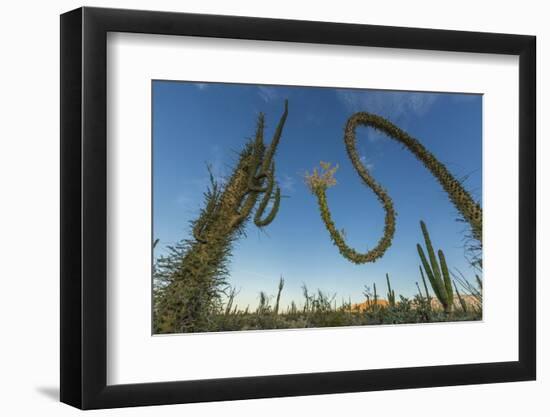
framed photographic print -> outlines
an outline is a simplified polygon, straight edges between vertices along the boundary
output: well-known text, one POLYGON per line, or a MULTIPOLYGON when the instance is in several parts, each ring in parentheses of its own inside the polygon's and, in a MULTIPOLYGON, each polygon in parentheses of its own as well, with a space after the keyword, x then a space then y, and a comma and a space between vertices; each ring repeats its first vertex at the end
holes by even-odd
POLYGON ((535 255, 535 38, 531 36, 114 9, 82 8, 61 15, 61 401, 85 409, 531 380, 536 378, 535 255))

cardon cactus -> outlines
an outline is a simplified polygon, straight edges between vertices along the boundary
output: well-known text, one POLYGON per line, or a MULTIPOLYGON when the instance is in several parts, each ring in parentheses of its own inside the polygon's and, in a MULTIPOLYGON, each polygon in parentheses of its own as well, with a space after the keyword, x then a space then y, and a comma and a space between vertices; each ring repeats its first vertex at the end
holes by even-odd
POLYGON ((438 250, 439 264, 435 254, 428 231, 424 222, 422 220, 420 223, 425 242, 426 248, 428 254, 429 262, 421 245, 417 243, 417 249, 424 269, 436 296, 443 307, 446 313, 451 313, 453 306, 453 290, 449 272, 444 254, 442 250, 438 250))
POLYGON ((482 209, 442 163, 417 140, 387 120, 377 115, 365 112, 354 113, 348 120, 345 129, 344 140, 348 156, 363 183, 372 190, 383 207, 385 212, 385 222, 383 234, 377 244, 372 250, 361 253, 346 245, 344 234, 335 227, 327 202, 326 190, 337 183, 334 177, 335 168, 330 169, 330 164, 326 163, 321 164, 322 171, 320 176, 315 169, 312 175, 306 174, 306 182, 317 199, 322 219, 330 235, 331 239, 345 258, 354 263, 359 264, 375 261, 381 257, 390 246, 395 232, 395 212, 391 198, 385 189, 377 183, 361 160, 357 148, 355 131, 358 126, 367 126, 382 132, 403 145, 424 165, 439 182, 460 214, 471 226, 473 236, 481 243, 482 239, 482 209))
POLYGON ((424 290, 425 288, 426 299, 429 307, 430 306, 431 308, 431 301, 432 299, 430 295, 429 291, 424 274, 422 268, 423 267, 419 265, 420 274, 422 279, 424 290))
POLYGON ((395 293, 393 289, 391 287, 389 275, 390 274, 386 273, 386 278, 388 290, 387 297, 389 305, 389 306, 394 307, 396 303, 395 302, 395 293))
POLYGON ((208 314, 214 309, 222 287, 225 283, 223 278, 227 273, 227 262, 231 253, 232 243, 243 234, 246 223, 253 216, 254 223, 259 227, 265 227, 273 221, 279 209, 281 197, 281 192, 275 181, 275 167, 274 156, 278 147, 288 113, 288 104, 285 100, 284 111, 269 145, 264 144, 264 114, 259 115, 255 137, 248 142, 240 154, 232 174, 223 186, 219 184, 211 177, 212 186, 205 194, 205 204, 197 220, 191 223, 193 239, 189 239, 186 243, 184 252, 176 267, 172 269, 166 285, 160 291, 155 308, 155 331, 161 333, 193 331, 201 327, 201 321, 208 320, 208 314))
POLYGON ((278 291, 277 293, 275 306, 273 311, 275 315, 277 315, 279 311, 280 300, 282 291, 284 286, 284 280, 282 276, 281 275, 278 286, 278 291))

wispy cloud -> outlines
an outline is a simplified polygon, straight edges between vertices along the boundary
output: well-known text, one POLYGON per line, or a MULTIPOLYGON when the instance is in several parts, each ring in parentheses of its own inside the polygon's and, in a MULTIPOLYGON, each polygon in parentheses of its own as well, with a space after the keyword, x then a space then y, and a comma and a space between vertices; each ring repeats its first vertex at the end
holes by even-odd
POLYGON ((430 111, 437 99, 438 95, 434 93, 410 92, 376 91, 345 90, 340 89, 335 91, 338 97, 348 110, 352 112, 363 111, 372 112, 396 121, 405 118, 413 116, 422 116, 430 111))
POLYGON ((226 175, 225 171, 224 158, 223 160, 224 154, 222 148, 218 145, 213 145, 210 150, 212 156, 209 163, 211 173, 216 181, 222 184, 225 180, 226 175))
POLYGON ((282 191, 287 193, 291 193, 295 191, 295 183, 296 183, 294 178, 286 174, 282 174, 280 178, 280 187, 282 191))
MULTIPOLYGON (((212 145, 209 150, 210 156, 205 163, 203 175, 199 177, 182 179, 185 185, 194 189, 204 191, 211 186, 208 169, 216 182, 222 186, 226 180, 226 167, 223 160, 224 155, 222 149, 219 145, 212 145)), ((185 204, 189 202, 183 194, 178 197, 178 204, 185 204)))
POLYGON ((374 129, 371 129, 367 131, 366 136, 369 141, 373 143, 378 141, 378 140, 382 139, 386 136, 385 133, 383 133, 379 131, 374 129))
POLYGON ((317 112, 313 111, 308 111, 306 114, 306 121, 311 124, 319 126, 322 123, 323 119, 317 112))
POLYGON ((207 88, 208 88, 208 84, 206 83, 195 83, 195 85, 199 90, 203 90, 207 88))
POLYGON ((186 208, 192 201, 192 200, 189 196, 182 194, 181 194, 177 196, 176 201, 179 206, 186 208))
POLYGON ((278 98, 278 93, 276 88, 265 86, 259 86, 257 87, 260 98, 266 102, 266 103, 275 99, 278 98))
POLYGON ((367 159, 366 155, 361 155, 360 158, 361 163, 370 171, 374 170, 375 166, 373 162, 368 158, 367 159))

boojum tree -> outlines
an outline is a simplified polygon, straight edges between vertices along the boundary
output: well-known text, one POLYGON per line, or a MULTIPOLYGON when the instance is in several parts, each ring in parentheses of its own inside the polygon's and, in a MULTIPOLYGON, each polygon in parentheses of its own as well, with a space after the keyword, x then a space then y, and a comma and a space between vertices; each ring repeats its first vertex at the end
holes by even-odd
POLYGON ((349 159, 363 183, 374 192, 385 212, 384 229, 382 236, 374 248, 362 253, 347 245, 343 231, 338 230, 334 222, 328 205, 326 193, 327 189, 336 184, 335 173, 338 166, 333 167, 327 162, 322 162, 320 171, 315 168, 312 174, 306 174, 306 182, 312 192, 316 196, 321 217, 333 243, 344 257, 353 263, 362 264, 375 261, 383 256, 386 251, 391 245, 396 226, 396 214, 392 200, 387 191, 376 181, 362 161, 357 151, 356 128, 360 126, 371 127, 387 135, 401 144, 413 154, 430 172, 440 184, 447 194, 451 202, 466 222, 470 225, 473 237, 481 243, 482 239, 482 208, 464 188, 461 184, 439 160, 417 140, 381 116, 365 112, 359 112, 352 115, 348 120, 345 128, 344 141, 349 159))
POLYGON ((255 137, 247 142, 240 154, 231 175, 223 185, 218 182, 211 176, 211 186, 205 194, 204 206, 196 220, 192 222, 192 238, 186 241, 184 247, 179 253, 180 258, 170 263, 170 269, 164 272, 164 285, 158 291, 154 314, 154 326, 157 333, 187 332, 202 328, 212 312, 219 306, 220 295, 226 285, 227 267, 233 242, 243 235, 245 226, 252 217, 256 226, 262 228, 268 226, 275 218, 280 207, 281 191, 275 181, 275 162, 274 157, 279 144, 288 113, 288 102, 285 100, 284 110, 271 141, 267 146, 264 142, 265 119, 263 114, 259 114, 255 137))

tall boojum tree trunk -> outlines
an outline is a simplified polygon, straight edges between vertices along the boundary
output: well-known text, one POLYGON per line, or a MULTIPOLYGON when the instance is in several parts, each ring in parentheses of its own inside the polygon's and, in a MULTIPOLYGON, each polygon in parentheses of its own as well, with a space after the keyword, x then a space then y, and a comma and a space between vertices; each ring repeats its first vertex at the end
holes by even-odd
POLYGON ((186 242, 186 250, 179 264, 160 293, 155 308, 154 328, 157 333, 188 332, 203 328, 208 321, 211 313, 216 307, 225 282, 227 263, 231 253, 232 243, 243 234, 245 225, 253 215, 254 223, 260 228, 268 225, 274 220, 279 208, 281 197, 281 192, 275 181, 275 165, 274 158, 283 130, 288 112, 288 104, 286 100, 284 110, 269 146, 264 144, 264 114, 259 114, 255 138, 248 142, 241 153, 232 174, 224 185, 220 185, 211 177, 212 186, 205 194, 205 204, 198 218, 192 222, 193 238, 186 242))

